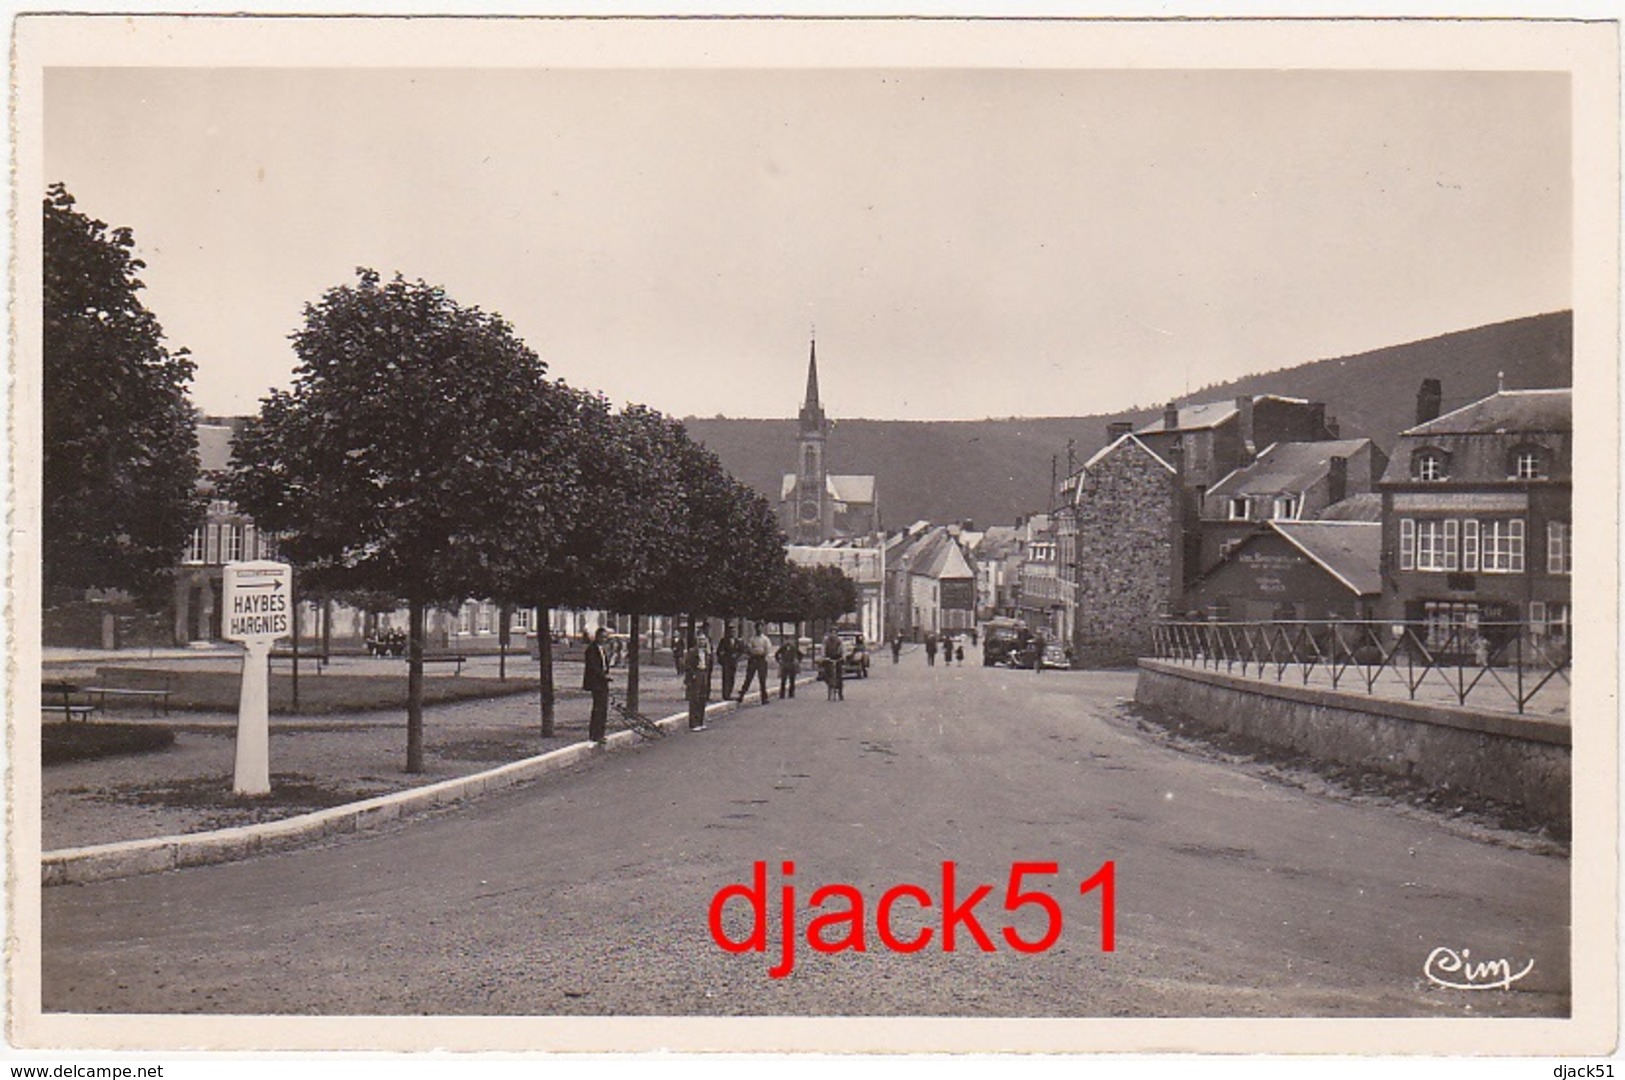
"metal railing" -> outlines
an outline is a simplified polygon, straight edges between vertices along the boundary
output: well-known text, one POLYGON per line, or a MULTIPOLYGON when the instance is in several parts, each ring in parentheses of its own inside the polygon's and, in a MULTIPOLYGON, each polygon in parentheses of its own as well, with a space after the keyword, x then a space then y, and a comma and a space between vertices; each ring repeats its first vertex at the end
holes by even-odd
POLYGON ((1153 654, 1156 658, 1278 682, 1299 681, 1304 685, 1329 682, 1331 689, 1353 689, 1373 696, 1403 691, 1410 700, 1445 692, 1457 705, 1511 706, 1523 714, 1544 690, 1540 706, 1552 712, 1560 689, 1566 709, 1572 654, 1570 638, 1531 624, 1515 622, 1445 623, 1401 623, 1372 620, 1296 620, 1259 622, 1217 621, 1162 621, 1153 625, 1153 654))

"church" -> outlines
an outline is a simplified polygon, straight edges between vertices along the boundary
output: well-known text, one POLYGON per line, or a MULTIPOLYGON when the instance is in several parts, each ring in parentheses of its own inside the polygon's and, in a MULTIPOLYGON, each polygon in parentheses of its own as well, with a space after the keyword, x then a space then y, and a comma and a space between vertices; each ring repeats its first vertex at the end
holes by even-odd
POLYGON ((824 413, 819 398, 815 339, 811 345, 805 399, 800 411, 796 472, 783 474, 780 499, 780 521, 792 545, 812 545, 867 537, 881 528, 875 476, 871 475, 839 475, 828 472, 827 441, 832 425, 824 413))

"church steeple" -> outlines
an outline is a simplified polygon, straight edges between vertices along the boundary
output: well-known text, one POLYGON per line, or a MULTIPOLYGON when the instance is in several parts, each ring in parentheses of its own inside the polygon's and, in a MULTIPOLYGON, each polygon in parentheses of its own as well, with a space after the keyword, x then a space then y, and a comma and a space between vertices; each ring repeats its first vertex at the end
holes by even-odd
POLYGON ((800 430, 805 435, 816 433, 820 435, 827 433, 828 424, 819 399, 816 357, 816 339, 812 338, 810 349, 810 354, 805 399, 800 412, 800 430))

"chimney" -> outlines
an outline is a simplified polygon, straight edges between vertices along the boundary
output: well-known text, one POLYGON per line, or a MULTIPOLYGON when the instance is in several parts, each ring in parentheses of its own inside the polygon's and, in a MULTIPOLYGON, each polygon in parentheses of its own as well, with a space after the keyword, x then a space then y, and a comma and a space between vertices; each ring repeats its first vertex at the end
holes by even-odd
POLYGON ((1250 451, 1255 453, 1262 448, 1255 445, 1254 430, 1254 398, 1250 395, 1243 395, 1235 398, 1234 403, 1239 415, 1239 429, 1242 440, 1246 444, 1250 451))
POLYGON ((1347 458, 1340 456, 1330 457, 1328 479, 1328 499, 1330 505, 1343 501, 1347 496, 1348 466, 1347 458))
POLYGON ((1334 440, 1340 438, 1340 425, 1335 417, 1328 417, 1325 422, 1325 429, 1328 436, 1334 440))
POLYGON ((1179 412, 1177 406, 1174 402, 1169 402, 1165 407, 1163 419, 1163 425, 1166 430, 1177 430, 1179 426, 1179 412))
POLYGON ((1131 422, 1122 421, 1108 423, 1107 435, 1108 445, 1115 442, 1122 437, 1132 432, 1133 426, 1131 422))
POLYGON ((1324 403, 1312 401, 1309 405, 1309 429, 1308 437, 1309 441, 1317 441, 1326 437, 1326 407, 1324 403))
POLYGON ((1420 425, 1437 418, 1440 414, 1442 403, 1442 386, 1440 380, 1433 378, 1428 378, 1421 381, 1417 397, 1416 423, 1420 425))

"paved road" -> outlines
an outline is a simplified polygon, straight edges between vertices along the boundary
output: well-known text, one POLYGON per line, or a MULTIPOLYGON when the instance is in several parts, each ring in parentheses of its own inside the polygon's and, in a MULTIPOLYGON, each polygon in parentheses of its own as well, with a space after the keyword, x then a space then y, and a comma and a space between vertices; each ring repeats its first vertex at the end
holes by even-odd
MULTIPOLYGON (((1434 819, 1308 793, 1147 740, 1119 713, 1133 676, 925 666, 917 653, 849 685, 846 702, 826 703, 821 692, 720 718, 703 734, 681 734, 455 811, 321 848, 217 867, 44 891, 43 980, 45 1010, 145 1012, 545 1014, 714 1014, 1140 1016, 1564 1015, 1568 1008, 1568 860, 1471 838, 1434 819), (801 927, 815 885, 850 883, 866 901, 867 951, 819 955, 802 944, 790 977, 770 979, 780 937, 773 925, 767 954, 723 952, 707 932, 707 905, 722 886, 750 880, 753 860, 769 861, 772 918, 778 919, 779 862, 793 859, 801 927), (944 860, 954 861, 960 900, 978 882, 995 886, 976 911, 998 951, 982 953, 962 925, 954 953, 941 949, 941 914, 903 900, 892 910, 900 938, 936 924, 936 938, 919 953, 892 953, 875 934, 873 905, 891 885, 917 882, 940 904, 944 860), (1003 889, 1015 861, 1056 862, 1063 932, 1047 952, 1018 954, 1001 939, 1003 889), (1439 946, 1536 966, 1509 991, 1446 991, 1423 979, 1424 960, 1439 946), (1115 951, 1101 951, 1101 894, 1080 895, 1078 883, 1110 858, 1115 864, 1115 951)), ((1044 929, 1033 904, 1012 921, 1029 941, 1044 929)), ((745 934, 745 904, 728 907, 727 930, 745 934)))

